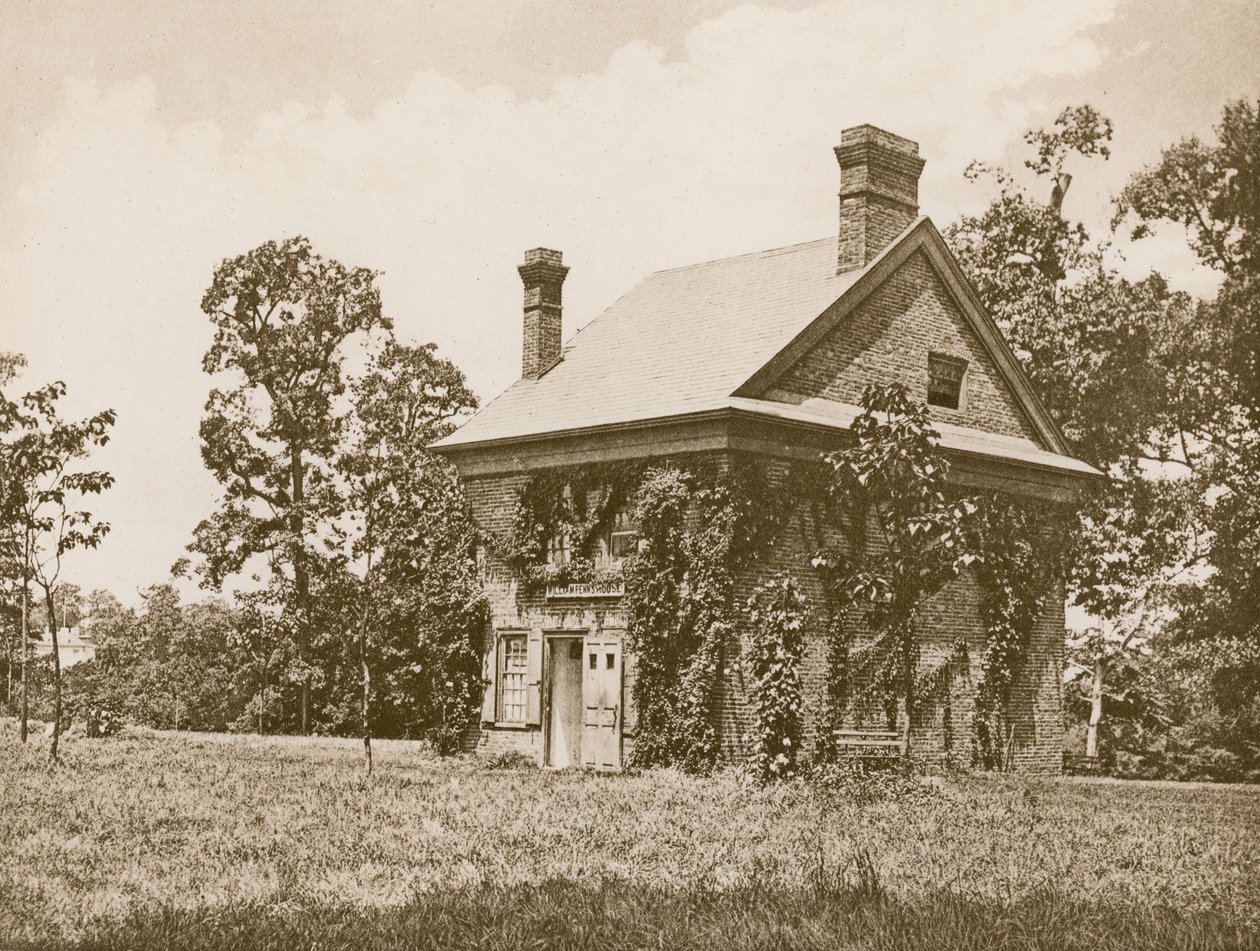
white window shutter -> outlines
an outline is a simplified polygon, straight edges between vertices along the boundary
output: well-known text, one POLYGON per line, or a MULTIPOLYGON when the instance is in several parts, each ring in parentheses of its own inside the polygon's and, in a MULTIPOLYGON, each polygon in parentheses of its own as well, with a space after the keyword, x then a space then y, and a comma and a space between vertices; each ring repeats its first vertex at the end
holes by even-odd
POLYGON ((496 698, 497 638, 494 631, 488 631, 485 637, 485 645, 483 653, 483 669, 482 678, 484 685, 483 700, 481 716, 482 721, 486 723, 493 723, 496 718, 496 698))
POLYGON ((527 641, 526 712, 526 722, 531 725, 541 725, 541 693, 543 638, 541 630, 530 630, 527 641))

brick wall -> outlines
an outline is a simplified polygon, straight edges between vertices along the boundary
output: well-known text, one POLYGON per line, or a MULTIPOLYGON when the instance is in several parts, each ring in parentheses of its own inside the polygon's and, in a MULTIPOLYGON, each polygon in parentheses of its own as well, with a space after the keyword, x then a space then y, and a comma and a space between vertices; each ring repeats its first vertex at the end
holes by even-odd
POLYGON ((925 255, 921 250, 915 254, 847 319, 777 381, 766 397, 796 404, 815 396, 852 404, 859 403, 866 384, 903 381, 916 401, 926 402, 928 354, 934 351, 966 359, 968 363, 960 409, 931 408, 936 419, 995 433, 1039 439, 992 363, 925 255))
MULTIPOLYGON (((936 762, 952 756, 965 764, 972 762, 976 750, 972 718, 985 637, 979 611, 981 593, 973 575, 965 573, 923 604, 918 621, 922 645, 920 676, 940 666, 960 637, 968 644, 969 669, 952 681, 947 704, 942 697, 920 706, 911 735, 914 754, 936 762)), ((845 539, 815 522, 807 505, 789 503, 790 512, 777 543, 756 564, 740 574, 736 598, 744 603, 760 583, 786 575, 796 580, 811 609, 806 626, 806 650, 801 669, 806 716, 806 750, 813 748, 826 689, 827 662, 825 636, 827 610, 823 586, 808 559, 820 544, 844 550, 845 539)), ((1014 692, 1011 715, 1015 725, 1011 759, 1016 769, 1027 772, 1056 772, 1060 769, 1063 735, 1060 688, 1064 646, 1063 587, 1059 582, 1047 597, 1047 608, 1036 624, 1014 692)), ((724 751, 733 758, 747 750, 754 714, 747 700, 747 687, 738 660, 747 643, 748 631, 741 630, 728 648, 727 688, 722 715, 723 728, 739 735, 724 735, 724 751)), ((882 713, 870 709, 851 718, 853 726, 884 728, 882 713)), ((786 464, 765 459, 772 486, 786 488, 786 464)), ((851 630, 861 631, 861 619, 856 614, 847 618, 851 630)), ((878 533, 870 534, 871 551, 878 551, 878 533)))
MULTIPOLYGON (((971 668, 951 684, 947 726, 944 703, 925 704, 911 734, 916 755, 939 760, 948 754, 970 763, 975 748, 971 719, 984 639, 979 613, 979 590, 972 576, 960 577, 925 604, 919 621, 924 643, 920 671, 933 670, 960 637, 967 641, 971 668)), ((826 604, 820 582, 808 559, 822 537, 824 545, 842 547, 843 540, 815 523, 807 505, 793 504, 779 537, 756 562, 737 574, 736 604, 744 604, 759 584, 786 573, 797 581, 811 606, 802 676, 806 702, 806 749, 811 748, 817 733, 817 717, 826 688, 826 604)), ((1037 624, 1015 692, 1012 761, 1020 771, 1053 772, 1059 769, 1062 744, 1059 685, 1064 645, 1062 587, 1048 598, 1049 608, 1037 624)), ((549 604, 542 596, 527 596, 492 551, 486 553, 485 582, 496 627, 598 630, 626 628, 618 602, 603 599, 549 604)), ((748 630, 735 630, 725 645, 717 714, 723 757, 733 761, 746 757, 754 719, 743 662, 748 630)), ((468 480, 465 487, 478 523, 485 530, 501 534, 510 529, 518 493, 529 477, 526 473, 468 480)), ((469 732, 465 746, 488 754, 512 749, 535 758, 542 756, 540 728, 478 729, 469 732)), ((788 466, 783 461, 761 458, 775 490, 784 490, 788 466)), ((731 463, 724 454, 711 457, 722 467, 731 463)), ((864 725, 883 725, 867 719, 864 725)))

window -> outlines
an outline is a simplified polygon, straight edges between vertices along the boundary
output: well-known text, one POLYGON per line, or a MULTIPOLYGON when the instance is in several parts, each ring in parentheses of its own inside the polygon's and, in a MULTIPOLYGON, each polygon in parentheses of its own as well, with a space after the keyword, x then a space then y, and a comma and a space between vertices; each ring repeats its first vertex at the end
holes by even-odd
POLYGON ((633 522, 632 513, 620 511, 615 514, 610 530, 609 546, 611 562, 618 563, 631 555, 635 552, 637 537, 637 527, 633 522))
POLYGON ((963 384, 967 367, 967 361, 942 354, 932 353, 928 359, 928 404, 951 409, 959 409, 962 402, 963 384))
POLYGON ((598 561, 604 566, 617 566, 636 551, 638 535, 637 528, 633 521, 632 513, 627 511, 618 511, 613 517, 598 541, 598 561))
MULTIPOLYGON (((572 556, 570 540, 567 527, 561 526, 548 542, 547 561, 551 567, 560 567, 569 564, 572 556)), ((564 511, 569 513, 573 512, 573 495, 571 486, 567 483, 562 490, 561 505, 564 511)))
POLYGON ((568 530, 562 529, 548 541, 547 563, 553 567, 560 567, 568 564, 571 559, 571 551, 568 530))
POLYGON ((526 717, 526 692, 527 652, 526 637, 522 635, 501 637, 499 652, 499 720, 503 722, 524 722, 526 717))

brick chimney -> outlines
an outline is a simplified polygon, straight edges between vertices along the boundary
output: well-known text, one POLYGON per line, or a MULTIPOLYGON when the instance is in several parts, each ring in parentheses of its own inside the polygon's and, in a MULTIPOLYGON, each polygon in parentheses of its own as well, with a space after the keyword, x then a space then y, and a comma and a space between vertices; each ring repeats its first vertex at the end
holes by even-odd
POLYGON ((525 261, 517 268, 524 285, 524 307, 522 373, 523 379, 537 379, 560 358, 562 339, 562 287, 569 268, 562 265, 562 252, 543 248, 535 248, 525 252, 525 261))
POLYGON ((841 170, 838 273, 864 267, 918 216, 918 181, 925 162, 918 155, 918 144, 870 125, 863 125, 843 130, 840 144, 834 150, 841 170))

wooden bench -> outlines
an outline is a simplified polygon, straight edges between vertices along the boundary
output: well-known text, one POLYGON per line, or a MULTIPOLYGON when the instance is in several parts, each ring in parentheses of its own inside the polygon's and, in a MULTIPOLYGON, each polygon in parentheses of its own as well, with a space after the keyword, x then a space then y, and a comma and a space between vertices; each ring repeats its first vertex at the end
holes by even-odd
POLYGON ((834 734, 836 751, 840 757, 865 760, 888 760, 905 757, 908 748, 907 739, 901 732, 894 730, 835 730, 834 734))

